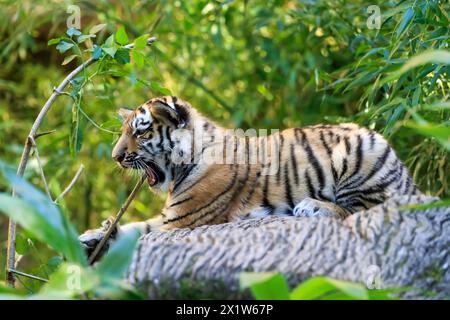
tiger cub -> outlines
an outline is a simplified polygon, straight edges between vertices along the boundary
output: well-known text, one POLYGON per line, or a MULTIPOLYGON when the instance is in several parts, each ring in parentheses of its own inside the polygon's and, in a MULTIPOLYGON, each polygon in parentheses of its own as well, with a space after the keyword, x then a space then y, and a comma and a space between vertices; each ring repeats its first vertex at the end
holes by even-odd
MULTIPOLYGON (((155 230, 168 230, 176 228, 192 228, 203 225, 225 223, 233 220, 274 215, 290 215, 301 217, 335 216, 344 218, 356 211, 369 208, 382 202, 394 195, 411 195, 420 193, 404 165, 381 135, 352 123, 336 125, 318 125, 301 128, 289 129, 267 136, 229 134, 229 132, 203 116, 188 103, 175 97, 161 97, 150 100, 134 110, 120 109, 119 114, 123 121, 122 134, 112 152, 112 158, 124 168, 138 170, 145 174, 150 189, 169 193, 162 213, 158 217, 142 222, 130 223, 117 228, 116 236, 136 228, 143 234, 155 230)), ((79 237, 89 253, 101 239, 109 224, 109 219, 98 229, 88 231, 79 237)))

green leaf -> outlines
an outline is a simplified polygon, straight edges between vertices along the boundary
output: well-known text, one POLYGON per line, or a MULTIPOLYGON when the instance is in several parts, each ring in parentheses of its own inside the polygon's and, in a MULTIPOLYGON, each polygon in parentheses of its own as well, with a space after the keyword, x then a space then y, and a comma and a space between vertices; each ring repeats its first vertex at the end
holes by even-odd
POLYGON ((60 36, 59 38, 50 39, 47 43, 48 47, 49 46, 59 43, 61 40, 60 36))
POLYGON ((402 74, 418 66, 427 64, 428 63, 443 64, 450 65, 450 52, 445 50, 431 50, 433 51, 428 51, 417 55, 412 58, 406 63, 403 66, 400 70, 402 74))
POLYGON ((96 266, 98 273, 103 277, 113 279, 121 279, 124 275, 128 267, 131 262, 136 244, 138 239, 140 235, 138 230, 132 229, 131 231, 126 233, 120 237, 118 239, 112 246, 107 254, 96 266))
POLYGON ((145 48, 147 44, 148 34, 145 34, 139 37, 134 40, 134 49, 136 50, 140 50, 145 48))
POLYGON ((291 292, 290 297, 293 300, 301 300, 324 299, 329 295, 333 294, 332 299, 353 299, 364 300, 368 299, 367 289, 365 289, 363 285, 339 280, 336 280, 324 277, 316 277, 307 280, 299 285, 291 292))
POLYGON ((65 58, 62 63, 62 65, 65 65, 69 63, 78 56, 76 55, 72 55, 65 57, 65 58))
POLYGON ((414 16, 414 12, 413 8, 408 8, 405 12, 401 23, 399 27, 396 32, 398 38, 402 33, 409 24, 414 16))
POLYGON ((106 27, 106 24, 100 24, 93 26, 89 31, 90 34, 95 34, 97 33, 106 27))
POLYGON ((144 55, 141 53, 137 51, 133 50, 132 54, 134 63, 138 69, 142 69, 144 66, 144 55))
POLYGON ((114 39, 115 35, 113 34, 111 34, 106 40, 103 46, 104 47, 110 47, 114 46, 114 39))
POLYGON ((434 111, 450 110, 450 101, 441 101, 443 102, 439 102, 429 105, 424 105, 422 108, 423 110, 434 111))
POLYGON ((76 262, 82 264, 86 264, 85 256, 82 248, 78 240, 78 236, 73 225, 68 222, 65 216, 60 211, 57 205, 52 202, 48 197, 22 178, 17 176, 15 172, 12 172, 0 163, 0 168, 5 178, 16 191, 20 198, 9 195, 10 194, 0 193, 0 210, 18 223, 33 236, 53 248, 57 251, 65 255, 68 261, 76 262))
POLYGON ((289 290, 288 285, 285 279, 280 273, 276 273, 265 272, 261 273, 244 272, 240 274, 240 285, 241 289, 250 288, 253 295, 256 299, 263 300, 284 300, 289 299, 289 290))
POLYGON ((82 34, 79 30, 78 30, 72 27, 70 28, 66 31, 66 34, 70 37, 75 36, 73 35, 78 36, 82 34))
POLYGON ((416 68, 416 67, 430 63, 450 65, 450 52, 443 50, 433 50, 429 51, 425 51, 413 57, 406 62, 398 71, 394 71, 382 80, 379 85, 381 86, 385 84, 398 79, 404 74, 412 69, 416 68))
POLYGON ((123 26, 119 28, 116 33, 116 41, 121 45, 125 45, 129 42, 128 37, 125 30, 123 26))
POLYGON ((117 51, 117 49, 113 47, 104 47, 102 48, 104 52, 113 58, 114 58, 117 51))
POLYGON ((64 41, 60 41, 56 47, 56 48, 60 53, 64 53, 65 52, 74 46, 74 44, 64 41))
POLYGON ((78 37, 77 42, 80 43, 81 43, 87 40, 87 39, 94 38, 97 36, 93 34, 88 34, 86 35, 82 35, 78 37))
POLYGON ((129 51, 128 49, 120 48, 119 48, 116 53, 114 57, 115 60, 122 64, 126 64, 130 62, 130 56, 129 51))

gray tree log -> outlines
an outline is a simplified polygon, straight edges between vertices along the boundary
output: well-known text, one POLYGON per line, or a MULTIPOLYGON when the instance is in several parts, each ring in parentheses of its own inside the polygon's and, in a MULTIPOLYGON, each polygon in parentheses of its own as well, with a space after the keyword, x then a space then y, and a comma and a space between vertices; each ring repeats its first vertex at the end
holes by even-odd
POLYGON ((315 218, 271 217, 241 221, 219 225, 199 227, 193 230, 183 229, 162 233, 151 233, 141 238, 126 277, 132 285, 145 292, 149 298, 249 298, 249 292, 239 290, 239 274, 244 271, 262 272, 267 271, 277 271, 285 275, 291 287, 312 276, 324 276, 372 285, 374 280, 376 286, 383 288, 409 288, 401 296, 408 299, 421 298, 450 298, 450 292, 450 208, 406 209, 403 205, 417 203, 427 203, 437 200, 430 197, 416 196, 390 199, 386 203, 355 214, 343 221, 335 218, 315 218))

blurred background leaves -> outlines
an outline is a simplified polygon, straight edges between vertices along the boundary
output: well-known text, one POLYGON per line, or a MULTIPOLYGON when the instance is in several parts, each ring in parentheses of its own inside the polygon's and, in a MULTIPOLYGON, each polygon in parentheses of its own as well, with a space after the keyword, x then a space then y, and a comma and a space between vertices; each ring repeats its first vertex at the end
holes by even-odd
MULTIPOLYGON (((47 117, 41 131, 57 130, 39 139, 38 144, 52 195, 60 194, 82 163, 86 168, 73 190, 61 201, 60 206, 80 231, 98 226, 101 221, 115 213, 132 188, 134 178, 121 171, 109 158, 120 126, 115 110, 122 106, 135 107, 156 95, 173 94, 181 97, 223 126, 249 128, 286 128, 324 122, 332 123, 354 121, 384 134, 410 169, 422 191, 445 198, 449 196, 449 80, 449 2, 434 0, 376 1, 381 13, 381 29, 368 29, 368 2, 360 0, 244 1, 163 1, 84 1, 0 0, 0 159, 17 166, 25 138, 35 117, 55 86, 72 70, 89 56, 102 54, 99 45, 103 44, 104 54, 118 55, 113 45, 107 45, 109 35, 116 33, 115 42, 131 42, 143 35, 158 36, 158 41, 150 48, 140 48, 128 56, 119 53, 123 64, 106 60, 93 66, 66 88, 68 95, 59 98, 47 117), (73 3, 80 7, 82 40, 73 30, 66 34, 67 7, 73 3), (49 39, 72 36, 77 45, 63 45, 60 41, 48 44, 49 39)), ((20 265, 29 272, 45 277, 54 270, 58 258, 50 259, 54 252, 38 243, 24 231, 18 230, 19 253, 24 255, 20 265)), ((143 189, 122 222, 145 219, 159 212, 164 200, 143 189)), ((26 180, 43 189, 36 161, 32 156, 25 173, 26 180)), ((0 242, 4 253, 7 223, 4 216, 0 216, 0 242)), ((32 292, 38 284, 24 279, 24 286, 32 292)), ((0 179, 0 190, 8 191, 8 182, 0 179)))

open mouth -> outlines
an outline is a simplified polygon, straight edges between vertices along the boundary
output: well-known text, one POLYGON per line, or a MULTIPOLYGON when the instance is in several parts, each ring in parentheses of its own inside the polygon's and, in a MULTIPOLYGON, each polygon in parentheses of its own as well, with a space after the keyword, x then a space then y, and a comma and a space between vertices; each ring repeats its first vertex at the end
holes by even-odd
POLYGON ((147 164, 145 172, 146 172, 147 177, 147 181, 150 187, 152 187, 157 184, 162 180, 164 176, 163 174, 157 165, 153 163, 145 163, 147 164))

